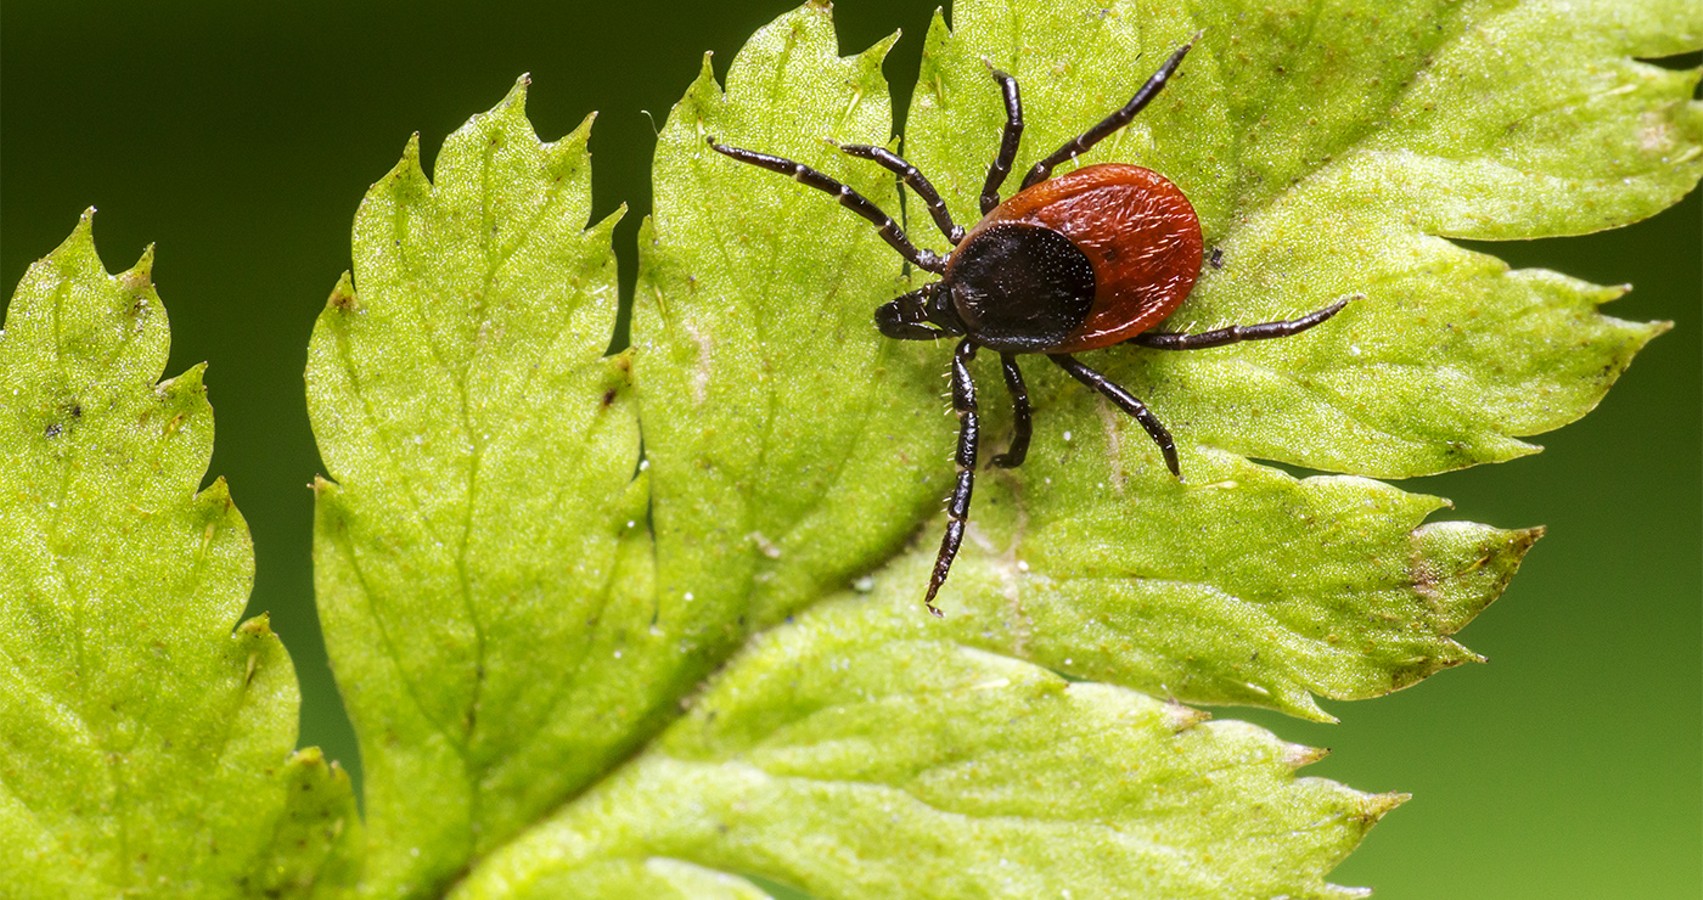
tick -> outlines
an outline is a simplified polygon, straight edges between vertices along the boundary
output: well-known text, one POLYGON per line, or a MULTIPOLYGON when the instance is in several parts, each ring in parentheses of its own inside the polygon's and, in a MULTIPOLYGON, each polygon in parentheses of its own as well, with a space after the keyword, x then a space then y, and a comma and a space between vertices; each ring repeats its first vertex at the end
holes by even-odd
POLYGON ((917 195, 954 249, 943 255, 915 246, 890 216, 848 186, 799 162, 707 140, 713 149, 736 160, 774 171, 837 197, 840 203, 876 226, 884 240, 912 265, 941 278, 878 307, 873 318, 882 335, 903 341, 959 337, 951 365, 953 405, 959 419, 956 484, 947 505, 949 519, 927 589, 925 606, 939 617, 934 601, 961 546, 972 495, 980 432, 976 391, 969 365, 981 347, 998 353, 1013 407, 1013 436, 1007 452, 992 457, 992 465, 1010 469, 1023 463, 1031 440, 1031 406, 1018 361, 1020 354, 1040 354, 1135 418, 1156 444, 1170 473, 1181 479, 1174 439, 1153 412, 1129 391, 1076 359, 1074 354, 1125 343, 1158 350, 1191 350, 1293 335, 1323 323, 1341 310, 1352 296, 1297 319, 1191 333, 1148 331, 1179 307, 1195 285, 1202 263, 1203 241, 1198 218, 1188 199, 1170 180, 1148 169, 1126 164, 1089 165, 1052 179, 1051 172, 1128 124, 1163 89, 1200 34, 1174 52, 1125 105, 1033 166, 1016 194, 1002 203, 998 192, 1011 171, 1024 127, 1018 84, 1007 72, 991 71, 1003 95, 1006 120, 997 154, 987 172, 980 198, 981 220, 967 231, 954 222, 938 192, 916 167, 881 146, 840 145, 845 154, 875 162, 892 172, 917 195))

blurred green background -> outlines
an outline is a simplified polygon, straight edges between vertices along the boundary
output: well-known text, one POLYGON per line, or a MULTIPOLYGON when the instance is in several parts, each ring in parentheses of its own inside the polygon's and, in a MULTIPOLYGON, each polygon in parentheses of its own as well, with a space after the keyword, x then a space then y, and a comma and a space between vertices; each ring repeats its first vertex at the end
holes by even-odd
MULTIPOLYGON (((305 347, 314 319, 349 258, 349 223, 364 190, 396 161, 410 132, 421 131, 429 160, 446 133, 499 100, 519 73, 533 73, 530 116, 546 140, 565 134, 591 109, 603 112, 592 135, 597 218, 625 199, 634 209, 617 232, 624 290, 632 285, 634 229, 648 206, 653 127, 685 89, 706 49, 724 66, 751 31, 788 7, 792 0, 522 4, 463 3, 113 4, 8 0, 0 11, 0 267, 8 295, 28 264, 61 242, 84 207, 97 204, 96 238, 110 269, 126 267, 150 241, 160 245, 155 275, 175 331, 170 373, 206 359, 219 434, 210 472, 226 476, 254 534, 258 569, 250 612, 268 610, 295 659, 303 687, 302 737, 358 772, 354 743, 329 674, 312 606, 310 481, 319 468, 302 397, 305 347)), ((1454 498, 1458 517, 1505 526, 1550 525, 1512 589, 1463 636, 1493 664, 1449 672, 1383 701, 1326 704, 1344 723, 1319 727, 1273 715, 1247 715, 1290 739, 1334 748, 1336 755, 1308 771, 1370 790, 1410 790, 1417 798, 1383 823, 1333 880, 1376 887, 1379 897, 1703 897, 1703 361, 1703 210, 1695 193, 1677 208, 1629 229, 1579 239, 1481 247, 1522 266, 1546 266, 1596 281, 1638 285, 1613 311, 1624 318, 1674 320, 1592 417, 1544 439, 1549 450, 1536 458, 1416 481, 1405 487, 1454 498)), ((844 0, 836 12, 846 53, 900 28, 905 36, 886 64, 901 110, 909 95, 933 0, 844 0)))

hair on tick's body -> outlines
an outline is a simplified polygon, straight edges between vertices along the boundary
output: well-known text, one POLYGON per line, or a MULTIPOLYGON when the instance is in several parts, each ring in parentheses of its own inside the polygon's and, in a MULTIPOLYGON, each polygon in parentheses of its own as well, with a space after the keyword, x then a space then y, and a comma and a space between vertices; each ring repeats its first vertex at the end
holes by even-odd
POLYGON ((915 246, 892 218, 848 186, 799 162, 707 140, 713 149, 736 160, 774 171, 837 197, 838 202, 875 225, 883 239, 914 266, 942 277, 877 308, 874 319, 881 334, 899 340, 959 339, 951 364, 953 406, 960 418, 956 485, 947 503, 948 522, 924 599, 930 613, 942 615, 933 602, 961 545, 972 494, 980 437, 979 408, 969 364, 981 347, 997 352, 1014 408, 1012 441, 1007 451, 992 458, 992 465, 1009 468, 1023 463, 1031 438, 1031 409, 1017 355, 1039 353, 1134 417, 1158 446, 1169 471, 1181 478, 1174 441, 1164 425, 1137 397, 1071 355, 1124 343, 1160 350, 1190 350, 1297 334, 1332 318, 1352 296, 1297 319, 1186 334, 1148 331, 1180 306, 1194 286, 1202 264, 1203 242, 1198 217, 1182 191, 1157 172, 1129 164, 1094 164, 1052 179, 1052 170, 1128 124, 1165 86, 1200 34, 1171 55, 1124 106, 1034 165, 1017 194, 1001 203, 998 191, 1011 171, 1024 126, 1017 81, 994 68, 1007 112, 999 149, 987 173, 980 198, 981 220, 967 231, 953 220, 938 192, 917 168, 883 147, 841 144, 842 152, 881 164, 912 189, 953 247, 945 256, 915 246))

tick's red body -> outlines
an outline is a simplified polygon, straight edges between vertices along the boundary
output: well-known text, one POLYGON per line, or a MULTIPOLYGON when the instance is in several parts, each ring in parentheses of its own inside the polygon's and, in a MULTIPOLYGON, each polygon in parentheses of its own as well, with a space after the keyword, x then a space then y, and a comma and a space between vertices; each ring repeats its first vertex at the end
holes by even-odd
MULTIPOLYGON (((1168 317, 1188 296, 1198 276, 1203 258, 1203 244, 1199 221, 1190 202, 1172 182, 1150 169, 1124 164, 1093 165, 1041 182, 1016 194, 992 211, 964 238, 967 244, 994 223, 1014 222, 1040 226, 1063 235, 1088 258, 1094 277, 1093 301, 1085 320, 1058 344, 1044 348, 1048 353, 1072 353, 1102 348, 1126 341, 1168 317)), ((948 279, 953 274, 949 256, 948 279)))

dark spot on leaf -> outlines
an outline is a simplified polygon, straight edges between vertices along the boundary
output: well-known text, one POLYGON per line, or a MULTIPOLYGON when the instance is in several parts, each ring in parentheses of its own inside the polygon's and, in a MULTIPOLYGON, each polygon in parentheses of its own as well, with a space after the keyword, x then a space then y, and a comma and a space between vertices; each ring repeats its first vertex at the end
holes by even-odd
POLYGON ((63 427, 58 423, 51 423, 45 427, 45 436, 50 439, 58 437, 63 431, 63 427))
POLYGON ((1224 255, 1222 249, 1215 247, 1210 254, 1209 261, 1210 266, 1214 269, 1219 269, 1223 268, 1223 259, 1224 255))
POLYGON ((617 395, 616 389, 609 389, 604 394, 602 400, 602 404, 604 407, 608 407, 612 405, 617 395))

